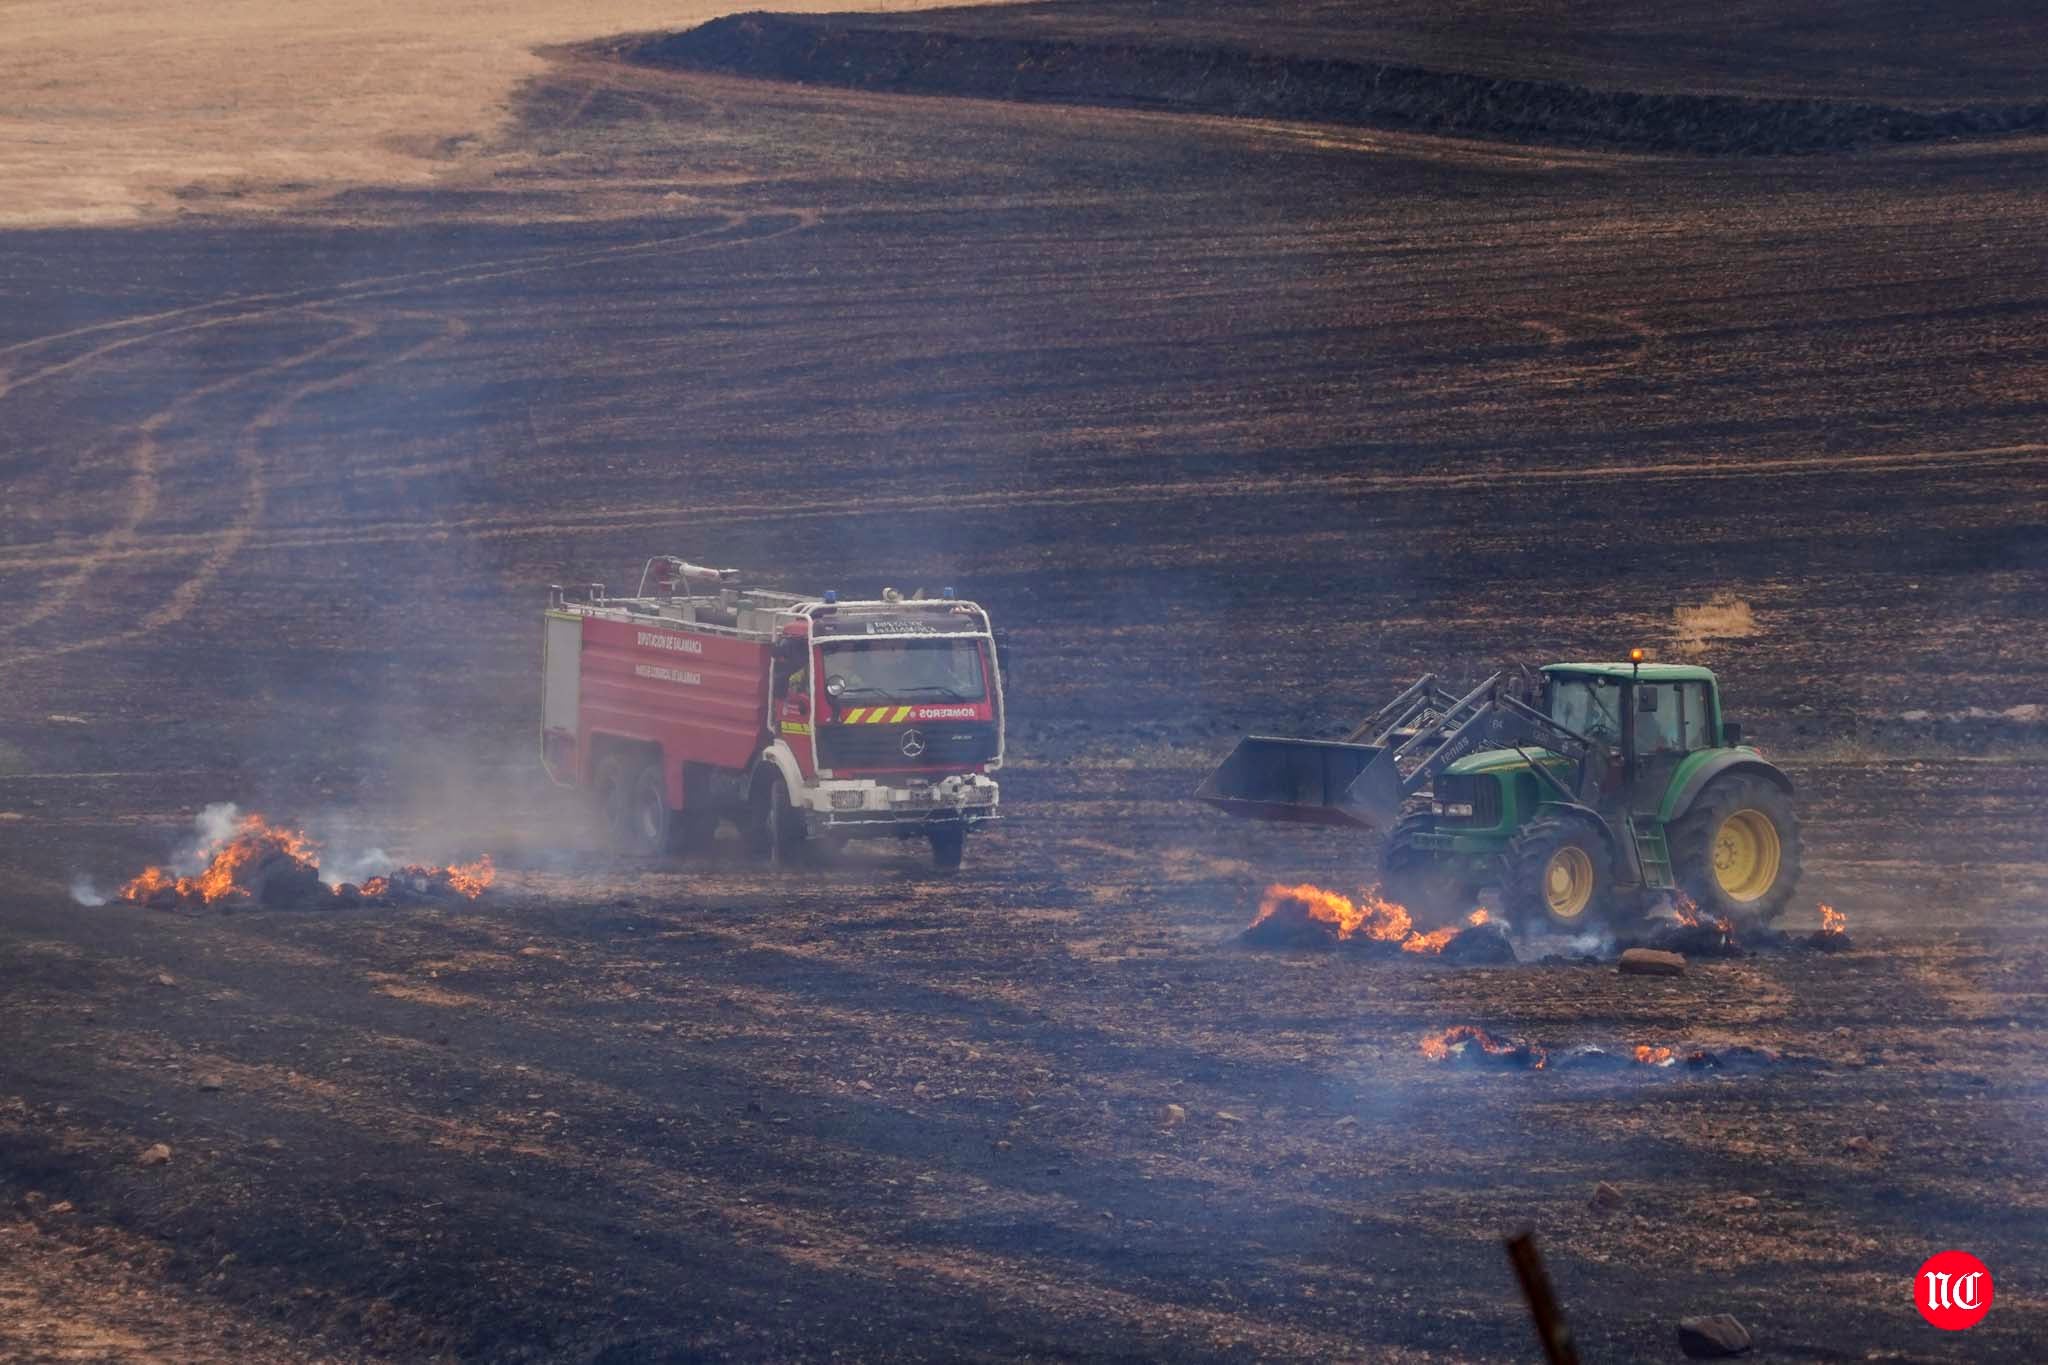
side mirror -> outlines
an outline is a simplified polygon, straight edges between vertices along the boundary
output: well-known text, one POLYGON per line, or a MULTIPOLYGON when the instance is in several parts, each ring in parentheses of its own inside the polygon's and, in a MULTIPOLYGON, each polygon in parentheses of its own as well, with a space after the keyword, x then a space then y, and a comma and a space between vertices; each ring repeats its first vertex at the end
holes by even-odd
POLYGON ((1730 722, 1724 722, 1722 726, 1723 740, 1724 744, 1728 746, 1740 745, 1743 741, 1743 729, 1740 723, 1730 722))
POLYGON ((846 688, 845 679, 840 675, 834 674, 827 677, 825 684, 825 691, 829 698, 836 700, 843 694, 846 688))

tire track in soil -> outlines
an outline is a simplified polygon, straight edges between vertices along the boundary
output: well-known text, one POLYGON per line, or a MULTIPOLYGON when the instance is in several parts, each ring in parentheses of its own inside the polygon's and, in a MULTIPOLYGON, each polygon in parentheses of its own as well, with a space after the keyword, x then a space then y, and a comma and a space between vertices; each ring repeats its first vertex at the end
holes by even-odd
MULTIPOLYGON (((957 497, 930 494, 864 498, 852 505, 829 500, 721 504, 716 515, 721 524, 867 517, 942 506, 951 511, 994 511, 1276 496, 1371 494, 1634 479, 1661 482, 1879 475, 1927 469, 2016 468, 2048 463, 2048 442, 1977 449, 1754 459, 1708 464, 1689 459, 1597 468, 1561 466, 1507 471, 1366 475, 1343 473, 1303 478, 1130 483, 1080 489, 980 493, 957 497)), ((674 509, 556 515, 546 523, 519 523, 515 512, 463 518, 334 526, 252 538, 248 547, 256 551, 295 550, 447 538, 459 534, 491 539, 600 534, 652 525, 687 526, 691 520, 674 509)), ((192 547, 166 538, 109 556, 108 562, 143 561, 192 553, 192 547)), ((0 570, 71 563, 67 556, 22 552, 0 555, 0 570)), ((187 533, 183 540, 204 542, 204 537, 187 533)))
POLYGON ((331 340, 299 355, 190 390, 140 423, 131 451, 130 490, 124 504, 125 514, 120 524, 99 536, 96 546, 77 559, 70 572, 37 592, 35 605, 0 623, 0 636, 12 635, 53 615, 67 606, 72 596, 104 566, 119 547, 137 541, 140 529, 154 513, 159 498, 160 433, 168 423, 205 399, 286 371, 317 358, 335 345, 331 340))
MULTIPOLYGON (((226 529, 208 538, 212 544, 196 569, 170 593, 164 602, 131 627, 0 657, 0 666, 18 665, 126 642, 178 623, 189 614, 204 592, 245 546, 262 515, 267 497, 266 471, 262 453, 263 435, 281 422, 292 409, 308 398, 354 385, 371 373, 416 359, 467 334, 469 325, 456 318, 441 319, 441 333, 392 354, 373 358, 344 373, 293 385, 242 426, 235 441, 235 459, 243 477, 240 506, 226 529)), ((347 333, 266 371, 274 374, 298 368, 346 347, 375 337, 381 329, 376 324, 353 319, 332 318, 347 327, 347 333)), ((432 318, 417 313, 396 315, 408 319, 432 318)))
POLYGON ((711 238, 707 246, 724 246, 736 241, 767 241, 792 229, 741 237, 730 236, 734 230, 763 219, 794 217, 798 228, 814 227, 822 218, 820 210, 798 207, 755 210, 726 209, 706 205, 706 210, 724 220, 715 226, 651 240, 459 264, 276 293, 241 296, 77 328, 0 347, 0 356, 27 352, 78 337, 227 308, 269 303, 274 306, 194 321, 105 343, 78 355, 0 380, 0 400, 28 386, 86 367, 112 353, 184 333, 270 319, 282 313, 399 295, 439 283, 454 287, 552 268, 570 268, 603 259, 658 252, 711 238))
MULTIPOLYGON (((197 401, 317 359, 337 345, 375 335, 375 324, 348 324, 364 329, 293 359, 213 383, 187 394, 145 420, 133 450, 132 488, 122 521, 82 554, 61 557, 27 555, 0 567, 66 566, 70 571, 38 596, 38 604, 0 628, 1 637, 56 616, 99 569, 113 562, 180 556, 208 546, 201 567, 136 628, 37 649, 0 654, 0 667, 34 662, 136 638, 185 618, 208 586, 253 536, 263 503, 261 458, 248 445, 257 430, 274 426, 297 402, 467 335, 469 324, 449 318, 443 336, 395 356, 372 361, 333 384, 323 382, 293 390, 242 430, 237 448, 246 488, 243 510, 225 534, 179 535, 188 545, 165 545, 169 537, 142 538, 139 528, 155 510, 159 497, 160 431, 173 418, 197 401)), ((399 296, 425 286, 459 287, 605 259, 694 245, 698 250, 765 241, 817 226, 823 214, 804 208, 745 211, 714 208, 717 224, 695 232, 657 240, 378 277, 354 287, 327 287, 320 297, 180 325, 110 342, 0 385, 0 400, 27 385, 86 367, 118 351, 181 334, 299 314, 322 318, 321 307, 399 296), (757 234, 744 232, 749 226, 787 218, 789 225, 757 234)), ((2 347, 0 354, 130 324, 116 321, 2 347)), ((214 303, 145 317, 154 321, 221 305, 214 303)), ((439 316, 409 311, 395 316, 417 318, 439 316)), ((291 293, 250 299, 297 297, 291 293)))

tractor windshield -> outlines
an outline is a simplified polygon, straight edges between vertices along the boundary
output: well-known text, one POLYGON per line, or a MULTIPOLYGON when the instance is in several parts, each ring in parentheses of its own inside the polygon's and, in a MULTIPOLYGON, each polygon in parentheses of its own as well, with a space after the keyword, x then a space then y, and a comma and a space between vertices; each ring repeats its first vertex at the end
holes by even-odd
POLYGON ((1620 687, 1610 680, 1596 677, 1553 677, 1550 681, 1549 713, 1552 719, 1578 732, 1612 745, 1620 745, 1622 732, 1620 717, 1620 687))
POLYGON ((836 643, 821 648, 821 666, 828 694, 836 700, 908 700, 922 698, 950 701, 979 701, 987 695, 980 650, 976 640, 955 638, 920 640, 897 639, 836 643))

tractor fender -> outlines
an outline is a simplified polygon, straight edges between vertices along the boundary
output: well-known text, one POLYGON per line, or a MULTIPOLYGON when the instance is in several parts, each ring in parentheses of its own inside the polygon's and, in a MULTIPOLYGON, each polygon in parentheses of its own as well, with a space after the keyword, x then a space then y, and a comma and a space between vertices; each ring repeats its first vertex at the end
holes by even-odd
POLYGON ((780 771, 787 790, 794 796, 803 790, 804 780, 794 755, 785 742, 777 738, 764 747, 748 778, 745 799, 750 806, 755 796, 754 788, 764 767, 771 765, 780 771))
POLYGON ((1759 776, 1773 783, 1790 796, 1794 785, 1784 772, 1751 749, 1716 750, 1696 756, 1680 767, 1667 791, 1658 819, 1666 823, 1683 817, 1711 782, 1727 774, 1736 773, 1759 776))
POLYGON ((1632 852, 1624 849, 1610 822, 1589 806, 1557 800, 1544 800, 1537 804, 1533 812, 1534 816, 1565 814, 1574 816, 1589 824, 1597 831, 1613 857, 1622 862, 1633 864, 1632 852))

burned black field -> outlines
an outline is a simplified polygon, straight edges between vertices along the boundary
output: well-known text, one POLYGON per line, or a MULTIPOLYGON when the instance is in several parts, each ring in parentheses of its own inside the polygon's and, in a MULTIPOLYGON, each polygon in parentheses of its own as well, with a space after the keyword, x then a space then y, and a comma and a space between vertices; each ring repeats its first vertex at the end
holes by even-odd
MULTIPOLYGON (((0 670, 0 1355, 39 1359, 1291 1357, 1526 1360, 1536 1351, 1498 1236, 1533 1221, 1586 1359, 1675 1359, 1678 1317, 1733 1311, 1768 1359, 2031 1359, 2040 1333, 2048 785, 2040 631, 2048 594, 2043 142, 2022 136, 1756 157, 792 84, 629 63, 603 45, 551 54, 470 182, 354 191, 313 208, 256 217, 213 195, 153 227, 0 233, 0 670), (1501 967, 1246 949, 1235 940, 1270 882, 1361 888, 1377 858, 1369 839, 1232 823, 1187 798, 1244 731, 1333 735, 1422 670, 1474 678, 1502 661, 1614 656, 1635 645, 1718 669, 1733 713, 1800 784, 1809 862, 1789 930, 1844 910, 1853 948, 1733 956, 1654 980, 1538 942, 1501 967), (953 880, 881 850, 805 874, 767 872, 739 854, 639 865, 598 854, 573 794, 547 790, 534 755, 539 609, 548 583, 611 580, 667 550, 813 589, 952 584, 988 607, 1003 635, 1012 717, 1004 822, 953 880), (167 854, 207 803, 225 800, 433 863, 491 854, 500 878, 476 903, 200 913, 74 902, 74 877, 106 888, 167 854), (1546 1047, 1761 1049, 1782 1065, 1509 1068, 1429 1060, 1421 1043, 1461 1024, 1546 1047), (1928 1328, 1907 1297, 1913 1269, 1953 1245, 1993 1268, 1997 1307, 1965 1335, 1928 1328)), ((1865 84, 1914 109, 2020 97, 1969 47, 1915 73, 1894 45, 1865 84)), ((1671 90, 1839 99, 1831 80, 1725 74, 1677 40, 1627 56, 1671 90)), ((1589 78, 1532 46, 1531 78, 1589 78)), ((1501 77, 1512 51, 1470 48, 1471 69, 1501 77)), ((1384 60, 1444 59, 1388 38, 1384 60)))

